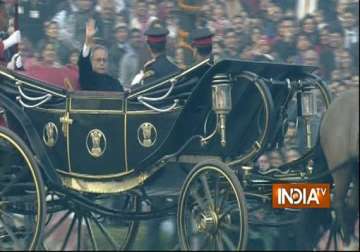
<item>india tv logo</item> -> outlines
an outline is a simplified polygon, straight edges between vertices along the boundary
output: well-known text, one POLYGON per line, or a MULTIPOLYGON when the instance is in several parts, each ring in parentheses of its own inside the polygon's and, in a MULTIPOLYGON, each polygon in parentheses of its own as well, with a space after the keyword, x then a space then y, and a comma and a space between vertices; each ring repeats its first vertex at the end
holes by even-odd
POLYGON ((330 184, 308 183, 285 183, 283 184, 272 184, 272 202, 273 208, 330 208, 330 184))

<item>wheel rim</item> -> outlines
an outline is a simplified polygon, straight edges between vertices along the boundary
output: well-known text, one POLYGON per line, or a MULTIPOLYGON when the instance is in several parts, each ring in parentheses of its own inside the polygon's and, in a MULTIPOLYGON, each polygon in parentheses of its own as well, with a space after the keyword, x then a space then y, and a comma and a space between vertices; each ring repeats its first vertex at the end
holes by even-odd
POLYGON ((178 224, 181 243, 185 249, 194 250, 237 250, 244 249, 246 245, 246 211, 243 198, 241 191, 240 184, 232 178, 225 172, 217 167, 208 165, 202 167, 189 176, 179 199, 179 207, 178 224))
POLYGON ((44 224, 44 215, 45 210, 43 184, 38 169, 32 160, 30 153, 26 148, 23 143, 18 141, 16 136, 11 133, 1 131, 0 134, 0 250, 31 250, 36 249, 44 224))
MULTIPOLYGON (((52 197, 51 201, 57 200, 57 204, 63 205, 63 209, 55 212, 48 216, 48 220, 45 229, 45 233, 43 245, 43 249, 58 250, 123 250, 128 248, 131 244, 136 233, 138 224, 136 221, 125 221, 120 219, 116 214, 99 212, 95 209, 91 209, 82 205, 81 203, 72 201, 68 199, 59 197, 52 197)), ((93 198, 94 202, 106 207, 123 210, 134 210, 137 206, 137 200, 133 195, 116 196, 101 195, 93 198)))

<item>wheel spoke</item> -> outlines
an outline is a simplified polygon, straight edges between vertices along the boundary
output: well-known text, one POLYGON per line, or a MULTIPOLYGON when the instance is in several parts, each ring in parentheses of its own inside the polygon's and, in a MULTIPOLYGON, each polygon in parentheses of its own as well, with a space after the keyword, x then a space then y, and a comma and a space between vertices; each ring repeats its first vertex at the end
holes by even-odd
POLYGON ((68 230, 65 238, 63 243, 61 247, 61 251, 65 251, 64 250, 68 242, 72 231, 77 218, 76 215, 77 214, 75 214, 72 219, 70 226, 68 230))
MULTIPOLYGON (((16 180, 14 183, 16 183, 15 185, 17 189, 32 190, 36 189, 35 188, 34 184, 31 182, 18 182, 17 184, 16 180)), ((7 190, 9 190, 5 187, 8 186, 10 185, 5 185, 3 188, 3 184, 0 184, 0 188, 1 187, 6 190, 7 190)), ((8 191, 4 192, 6 193, 8 191)), ((11 183, 10 181, 9 183, 11 183)))
POLYGON ((49 229, 51 230, 46 231, 45 239, 49 237, 57 228, 63 224, 63 222, 71 213, 71 212, 69 209, 68 212, 61 217, 55 224, 50 224, 53 226, 49 229))
POLYGON ((206 198, 210 205, 213 210, 214 208, 214 202, 210 192, 209 185, 207 179, 203 173, 200 177, 200 179, 204 188, 206 198))
POLYGON ((78 222, 77 237, 77 250, 80 251, 81 249, 81 243, 82 239, 81 238, 82 234, 81 230, 82 232, 82 216, 79 216, 78 218, 78 222))
POLYGON ((220 194, 221 199, 220 197, 219 207, 218 211, 221 211, 223 208, 226 200, 229 194, 229 190, 225 190, 225 191, 222 196, 222 198, 220 194))
POLYGON ((200 231, 194 230, 196 231, 192 231, 189 236, 190 237, 198 236, 202 234, 203 233, 198 232, 200 231))
POLYGON ((220 236, 219 237, 219 233, 217 233, 215 237, 216 239, 217 248, 221 251, 225 250, 224 249, 224 245, 222 240, 220 236))
POLYGON ((14 244, 16 250, 20 250, 22 249, 18 247, 20 243, 20 242, 16 237, 14 233, 8 225, 1 215, 0 216, 0 220, 2 223, 2 225, 9 236, 12 240, 13 240, 14 244))
MULTIPOLYGON (((137 226, 135 222, 131 222, 127 223, 123 222, 118 223, 114 217, 117 216, 102 212, 98 213, 96 208, 90 208, 83 205, 80 201, 68 197, 61 201, 56 202, 52 205, 56 210, 58 204, 62 204, 66 210, 56 215, 48 222, 47 227, 53 235, 43 243, 48 247, 53 246, 53 240, 58 240, 58 235, 63 237, 55 249, 58 250, 68 249, 81 250, 87 249, 94 250, 113 250, 126 249, 133 240, 137 226), (74 219, 70 219, 74 214, 74 219), (67 234, 71 237, 66 238, 67 234), (58 234, 60 232, 63 234, 58 234)), ((124 201, 130 209, 133 206, 131 198, 122 197, 101 195, 101 197, 94 196, 90 199, 97 204, 106 207, 118 202, 119 207, 126 207, 124 201)))
POLYGON ((210 236, 207 232, 206 234, 203 241, 202 240, 200 247, 199 245, 199 249, 203 249, 206 248, 207 243, 208 245, 208 241, 210 237, 210 236))
POLYGON ((236 248, 234 244, 233 244, 231 240, 226 233, 220 230, 219 229, 219 234, 222 239, 226 245, 229 249, 230 250, 236 250, 236 248))
POLYGON ((4 215, 9 218, 12 219, 14 219, 18 216, 16 216, 4 211, 5 210, 0 209, 0 213, 3 215, 4 215))
POLYGON ((205 211, 207 209, 206 206, 201 197, 198 193, 198 192, 193 189, 191 189, 191 191, 190 195, 194 198, 196 202, 200 207, 202 211, 205 211))
POLYGON ((87 227, 88 233, 90 237, 90 242, 91 240, 93 250, 97 251, 98 249, 97 243, 95 238, 94 235, 91 225, 90 226, 89 221, 87 217, 83 218, 85 219, 85 222, 87 227))
POLYGON ((48 214, 47 219, 45 222, 45 225, 48 225, 53 218, 54 214, 48 214))
POLYGON ((333 233, 333 229, 332 227, 329 231, 329 234, 325 249, 325 250, 329 250, 331 244, 333 233))
POLYGON ((228 207, 223 211, 224 212, 220 214, 219 220, 221 220, 227 215, 234 210, 237 210, 237 206, 235 205, 233 205, 228 207))
POLYGON ((233 232, 239 232, 240 228, 238 226, 231 224, 222 222, 220 225, 226 229, 233 232))
POLYGON ((0 202, 0 206, 2 205, 6 205, 10 204, 19 203, 25 204, 26 203, 31 203, 33 204, 35 199, 34 199, 35 197, 31 195, 27 195, 29 196, 27 197, 23 195, 22 196, 18 196, 9 198, 9 200, 1 201, 0 202))
POLYGON ((106 238, 111 244, 112 245, 114 250, 118 249, 118 247, 116 243, 113 238, 105 228, 102 223, 100 223, 92 214, 91 217, 92 219, 99 228, 102 233, 103 233, 106 238))
POLYGON ((333 234, 334 246, 334 250, 337 251, 338 251, 338 247, 337 238, 338 235, 336 231, 334 231, 333 234))
POLYGON ((217 246, 216 235, 211 235, 212 239, 211 240, 212 246, 209 248, 213 251, 217 251, 217 246))
POLYGON ((11 187, 15 185, 18 181, 26 177, 27 174, 28 176, 28 171, 26 170, 22 170, 20 174, 15 175, 15 177, 12 177, 8 184, 1 190, 0 195, 0 196, 4 195, 9 191, 11 187))
POLYGON ((215 190, 214 205, 214 210, 215 208, 215 211, 218 206, 217 203, 218 205, 219 189, 220 189, 219 184, 220 177, 218 176, 216 176, 215 179, 215 190))

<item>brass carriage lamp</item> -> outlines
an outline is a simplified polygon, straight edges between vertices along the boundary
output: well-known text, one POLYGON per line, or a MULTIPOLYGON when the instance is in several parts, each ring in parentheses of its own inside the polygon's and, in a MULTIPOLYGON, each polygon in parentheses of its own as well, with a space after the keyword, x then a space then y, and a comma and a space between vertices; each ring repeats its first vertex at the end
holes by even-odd
MULTIPOLYGON (((304 89, 301 95, 302 97, 301 104, 302 108, 302 116, 304 117, 305 123, 306 145, 307 149, 310 150, 312 146, 312 135, 311 124, 310 122, 312 118, 316 115, 317 109, 316 95, 313 89, 304 89)), ((313 168, 313 164, 312 160, 308 160, 306 167, 306 168, 308 175, 312 174, 313 168)))
POLYGON ((232 86, 229 77, 225 74, 218 74, 213 77, 212 86, 212 108, 214 112, 215 112, 219 119, 217 123, 218 130, 220 128, 221 140, 221 144, 224 148, 226 145, 226 115, 229 114, 232 108, 232 103, 231 90, 232 86))
POLYGON ((312 89, 308 90, 306 90, 302 92, 302 113, 305 119, 306 118, 310 118, 316 114, 317 108, 316 100, 316 96, 315 91, 314 93, 312 89))
POLYGON ((312 133, 310 121, 316 114, 317 110, 316 95, 313 89, 308 89, 303 91, 301 95, 302 99, 301 101, 302 111, 302 116, 304 117, 305 123, 306 136, 307 148, 310 149, 312 145, 312 140, 311 142, 312 134, 312 133))

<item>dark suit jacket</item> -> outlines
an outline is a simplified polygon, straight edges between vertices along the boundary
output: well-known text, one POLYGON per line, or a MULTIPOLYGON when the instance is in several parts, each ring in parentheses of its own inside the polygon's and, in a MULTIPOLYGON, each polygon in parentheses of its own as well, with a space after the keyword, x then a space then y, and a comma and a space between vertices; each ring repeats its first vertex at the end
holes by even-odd
POLYGON ((168 75, 170 75, 180 71, 180 70, 175 64, 170 61, 166 55, 167 54, 161 54, 156 58, 152 60, 151 60, 144 65, 144 74, 143 83, 146 84, 152 82, 168 75))
POLYGON ((121 83, 116 79, 107 74, 100 74, 93 71, 90 60, 90 56, 86 57, 82 57, 82 52, 81 50, 78 63, 79 69, 79 80, 80 86, 82 90, 86 90, 109 91, 123 91, 121 83))

